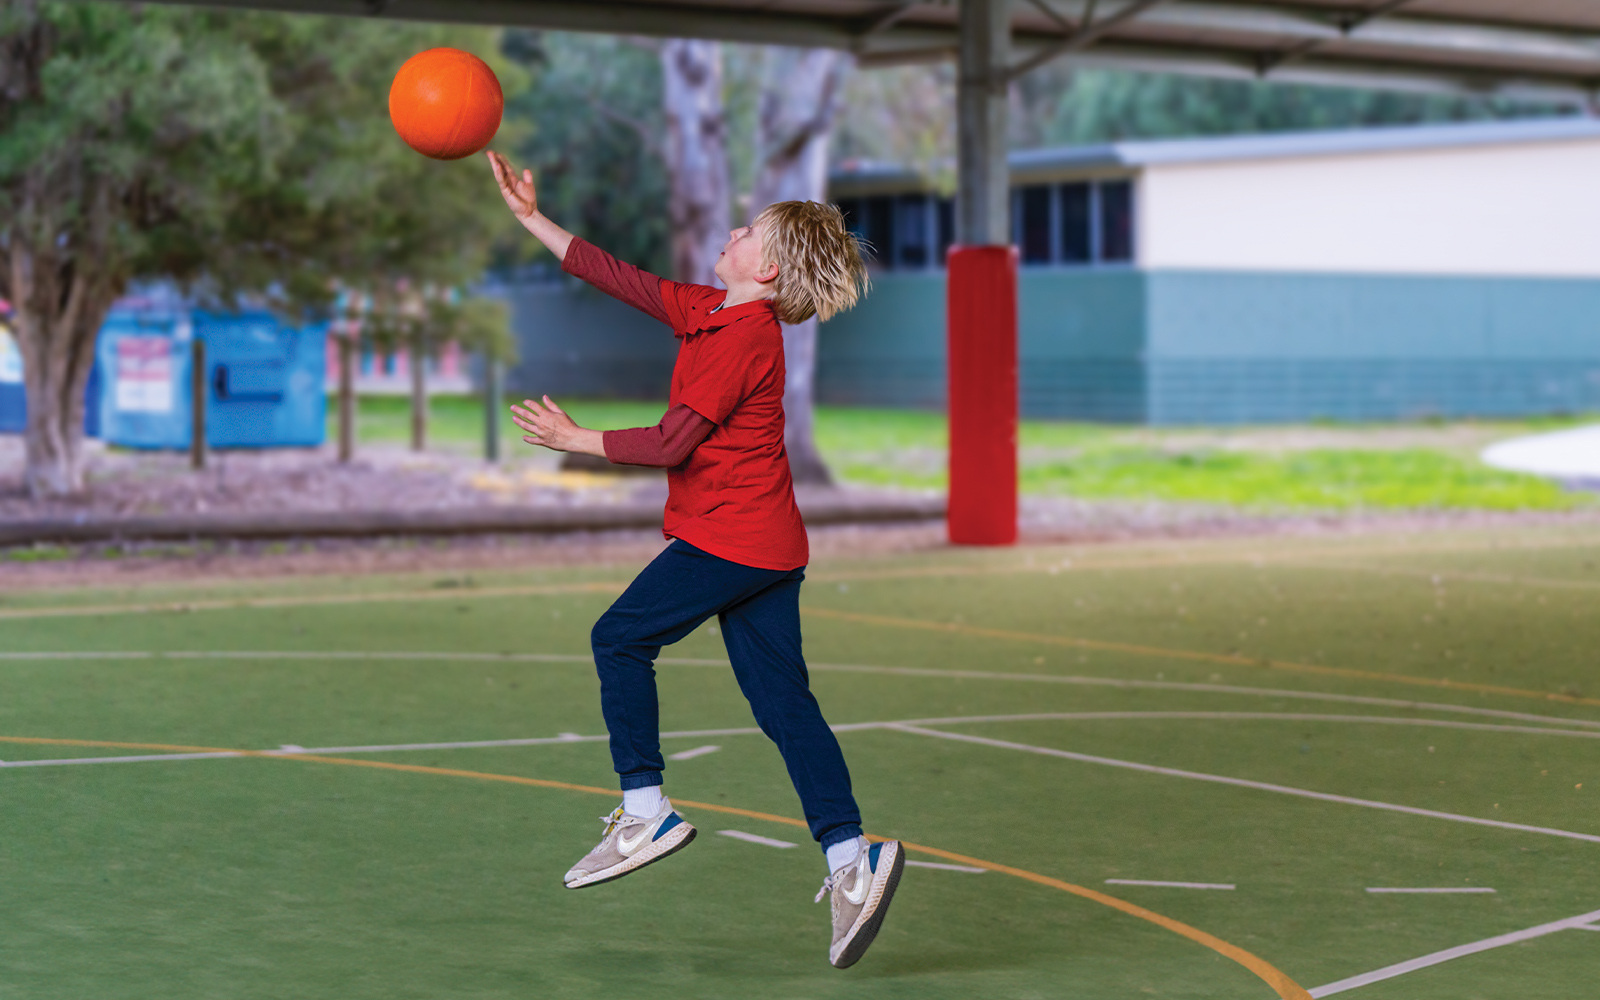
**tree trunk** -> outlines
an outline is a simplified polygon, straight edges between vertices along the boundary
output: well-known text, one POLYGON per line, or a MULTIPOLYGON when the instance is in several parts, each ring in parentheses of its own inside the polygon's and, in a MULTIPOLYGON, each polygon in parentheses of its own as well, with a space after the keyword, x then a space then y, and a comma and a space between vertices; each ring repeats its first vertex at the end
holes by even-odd
MULTIPOLYGON (((825 49, 772 49, 766 54, 758 129, 759 171, 753 188, 752 209, 754 213, 774 202, 792 200, 823 201, 826 197, 828 140, 841 103, 843 79, 851 64, 846 53, 825 49)), ((815 445, 813 404, 817 319, 784 327, 787 378, 785 390, 785 445, 795 482, 831 486, 832 477, 815 445)))
POLYGON ((727 125, 722 92, 722 50, 719 42, 673 39, 661 45, 666 136, 665 150, 670 191, 669 211, 672 233, 672 269, 675 280, 713 285, 716 258, 726 240, 730 224, 731 185, 727 148, 727 125))
POLYGON ((107 277, 64 265, 52 251, 41 255, 14 236, 6 254, 14 331, 23 364, 28 413, 25 435, 25 483, 35 500, 80 494, 85 486, 83 452, 86 387, 94 364, 97 334, 119 290, 107 277))

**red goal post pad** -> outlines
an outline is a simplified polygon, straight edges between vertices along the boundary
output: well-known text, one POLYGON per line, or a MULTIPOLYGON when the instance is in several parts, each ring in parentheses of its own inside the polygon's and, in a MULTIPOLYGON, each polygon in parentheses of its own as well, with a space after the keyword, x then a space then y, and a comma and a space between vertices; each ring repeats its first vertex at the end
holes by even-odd
POLYGON ((1018 503, 1017 439, 1019 407, 1017 299, 1018 252, 1014 246, 952 246, 947 256, 947 279, 949 464, 948 539, 954 544, 1009 545, 1017 541, 1018 503))

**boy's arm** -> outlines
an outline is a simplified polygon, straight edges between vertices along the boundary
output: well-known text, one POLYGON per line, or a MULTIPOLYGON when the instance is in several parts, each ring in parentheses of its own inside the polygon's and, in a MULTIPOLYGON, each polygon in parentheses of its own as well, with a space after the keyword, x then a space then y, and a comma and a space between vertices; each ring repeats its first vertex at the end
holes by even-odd
POLYGON ((663 292, 664 279, 616 258, 585 240, 575 237, 570 239, 562 266, 564 271, 583 280, 616 299, 636 308, 659 321, 671 325, 671 319, 665 307, 663 292))
POLYGON ((530 399, 511 407, 513 421, 527 433, 526 442, 565 452, 574 452, 606 458, 614 463, 669 468, 679 465, 710 435, 715 425, 686 405, 680 404, 671 407, 655 427, 602 432, 580 427, 548 397, 544 396, 541 404, 530 399))
POLYGON ((669 325, 671 321, 663 302, 663 279, 617 259, 560 227, 538 210, 532 172, 525 169, 520 177, 504 156, 491 151, 487 154, 504 200, 521 224, 555 255, 565 271, 586 281, 610 295, 669 325))
POLYGON ((602 438, 605 457, 613 463, 664 468, 673 468, 683 463, 694 450, 710 435, 715 425, 686 405, 678 404, 671 407, 655 427, 605 431, 602 438))
POLYGON ((502 155, 490 150, 487 155, 503 198, 520 223, 554 254, 560 262, 565 260, 573 235, 538 212, 536 193, 531 170, 525 170, 519 178, 514 168, 502 155))

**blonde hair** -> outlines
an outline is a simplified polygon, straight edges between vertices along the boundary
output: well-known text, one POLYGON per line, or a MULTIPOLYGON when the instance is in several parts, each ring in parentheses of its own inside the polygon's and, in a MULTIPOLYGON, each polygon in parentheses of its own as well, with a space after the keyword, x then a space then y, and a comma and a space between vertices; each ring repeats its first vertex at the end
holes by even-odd
POLYGON ((779 270, 773 282, 775 314, 781 322, 794 324, 815 316, 824 321, 855 304, 870 285, 860 242, 845 224, 842 212, 834 205, 810 201, 784 201, 767 206, 752 223, 763 230, 763 265, 777 263, 779 270))

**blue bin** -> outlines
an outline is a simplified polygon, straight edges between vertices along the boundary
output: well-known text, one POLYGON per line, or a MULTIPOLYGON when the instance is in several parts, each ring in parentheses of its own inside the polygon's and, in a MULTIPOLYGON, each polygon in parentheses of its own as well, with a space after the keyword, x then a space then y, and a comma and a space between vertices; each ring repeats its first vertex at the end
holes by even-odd
MULTIPOLYGON (((27 425, 27 405, 20 352, 4 321, 0 319, 0 433, 24 433, 27 425)), ((100 402, 101 398, 100 373, 98 365, 91 372, 85 392, 85 434, 90 437, 98 437, 100 433, 100 402)))
POLYGON ((325 438, 324 357, 326 326, 289 327, 267 310, 222 314, 179 308, 155 306, 114 310, 100 333, 98 365, 103 375, 101 398, 105 440, 114 444, 138 448, 188 449, 192 426, 191 377, 194 339, 205 342, 206 437, 208 446, 217 448, 318 446, 325 438))

